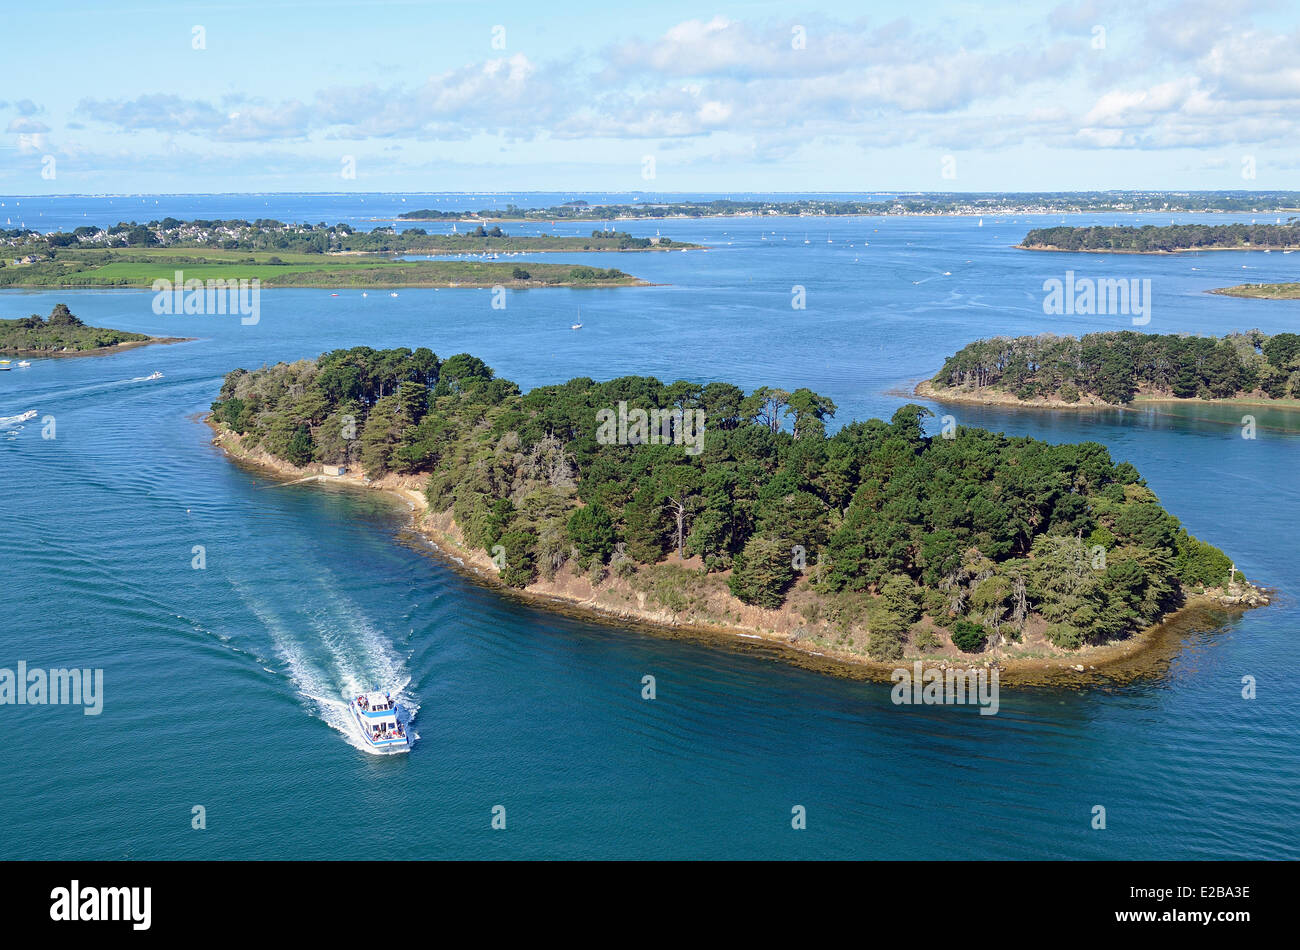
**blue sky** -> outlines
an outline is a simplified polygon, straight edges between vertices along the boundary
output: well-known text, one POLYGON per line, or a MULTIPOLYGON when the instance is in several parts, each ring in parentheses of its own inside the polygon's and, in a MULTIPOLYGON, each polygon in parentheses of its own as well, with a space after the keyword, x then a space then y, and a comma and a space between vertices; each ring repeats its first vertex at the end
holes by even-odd
POLYGON ((718 3, 333 3, 130 4, 52 3, 7 6, 0 113, 0 194, 267 191, 771 191, 1181 189, 1300 189, 1300 7, 1293 3, 1176 0, 1162 2, 718 3))

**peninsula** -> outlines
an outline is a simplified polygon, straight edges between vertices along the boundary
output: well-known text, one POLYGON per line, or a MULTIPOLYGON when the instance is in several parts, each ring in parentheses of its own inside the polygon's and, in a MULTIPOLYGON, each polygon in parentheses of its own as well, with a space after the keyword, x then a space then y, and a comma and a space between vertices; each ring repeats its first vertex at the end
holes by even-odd
POLYGON ((1115 463, 1100 444, 1058 445, 963 427, 954 439, 925 436, 923 406, 905 405, 888 421, 853 422, 827 435, 835 404, 812 390, 755 389, 630 376, 602 383, 583 378, 524 392, 468 353, 440 359, 429 350, 356 348, 309 360, 229 373, 208 416, 218 443, 238 458, 269 467, 286 479, 323 478, 397 491, 417 509, 419 527, 435 545, 486 577, 546 602, 663 624, 763 639, 806 656, 829 657, 884 676, 900 659, 1074 670, 1128 655, 1150 627, 1190 604, 1241 609, 1268 601, 1217 548, 1191 536, 1162 506, 1130 463, 1115 463))

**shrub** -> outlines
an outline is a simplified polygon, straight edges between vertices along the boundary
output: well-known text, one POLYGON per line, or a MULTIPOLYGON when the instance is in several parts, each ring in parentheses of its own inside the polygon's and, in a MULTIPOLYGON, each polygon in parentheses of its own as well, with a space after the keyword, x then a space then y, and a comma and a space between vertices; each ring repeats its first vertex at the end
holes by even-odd
POLYGON ((1058 647, 1066 649, 1078 649, 1082 644, 1082 636, 1079 630, 1068 624, 1062 623, 1048 624, 1044 634, 1049 641, 1058 647))
POLYGON ((982 625, 963 619, 958 619, 951 627, 951 639, 955 646, 963 652, 970 653, 979 652, 984 646, 987 640, 987 632, 982 625))

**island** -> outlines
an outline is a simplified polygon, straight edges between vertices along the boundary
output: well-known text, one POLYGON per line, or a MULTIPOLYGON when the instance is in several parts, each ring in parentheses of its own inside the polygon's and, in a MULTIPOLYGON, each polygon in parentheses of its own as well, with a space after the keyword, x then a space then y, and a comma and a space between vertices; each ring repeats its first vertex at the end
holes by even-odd
POLYGON ((1291 251, 1300 247, 1300 224, 1293 218, 1286 224, 1187 224, 1163 226, 1093 226, 1079 227, 1063 226, 1030 230, 1019 246, 1028 250, 1103 253, 1158 254, 1226 250, 1291 251))
POLYGON ((739 644, 760 640, 802 660, 837 664, 834 671, 883 678, 902 660, 939 664, 985 663, 1028 676, 1128 664, 1157 630, 1185 610, 1239 610, 1268 601, 1221 550, 1188 534, 1127 461, 1116 463, 1101 444, 1060 445, 962 427, 950 438, 925 435, 925 407, 906 404, 890 419, 853 422, 828 435, 836 404, 809 389, 756 388, 630 376, 602 382, 583 377, 525 392, 469 353, 441 359, 428 348, 379 350, 357 347, 227 375, 207 417, 217 444, 237 459, 267 468, 284 480, 320 480, 395 492, 415 510, 419 530, 459 565, 542 604, 697 631, 739 644))
POLYGON ((917 385, 915 394, 939 400, 1055 407, 1124 406, 1136 400, 1159 400, 1266 402, 1287 406, 1300 398, 1300 335, 1293 333, 1265 334, 1255 330, 1217 338, 1178 334, 1146 334, 1133 331, 1106 331, 1075 337, 1050 334, 982 339, 969 344, 947 359, 937 375, 917 385))
POLYGON ((187 342, 185 338, 155 337, 139 333, 89 326, 73 314, 64 303, 55 304, 47 319, 35 314, 20 319, 0 319, 0 354, 49 356, 92 355, 118 351, 143 345, 187 342))

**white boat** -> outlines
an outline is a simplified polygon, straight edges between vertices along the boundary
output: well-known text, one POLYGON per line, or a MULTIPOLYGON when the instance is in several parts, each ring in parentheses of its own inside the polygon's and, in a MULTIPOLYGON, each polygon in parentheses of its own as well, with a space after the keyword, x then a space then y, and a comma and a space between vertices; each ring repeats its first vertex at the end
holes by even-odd
POLYGON ((408 752, 411 746, 407 728, 397 719, 397 704, 388 691, 375 691, 357 697, 349 703, 349 709, 369 750, 377 754, 387 754, 408 752))
POLYGON ((30 367, 31 365, 30 361, 24 360, 20 360, 17 364, 18 367, 30 367))
POLYGON ((147 380, 154 380, 163 378, 163 373, 156 371, 143 379, 147 380))
POLYGON ((571 326, 571 330, 577 330, 582 328, 584 324, 578 323, 571 326))
POLYGON ((390 297, 396 298, 398 296, 397 292, 390 292, 390 297))
POLYGON ((0 360, 0 371, 8 371, 12 369, 9 360, 0 360))

